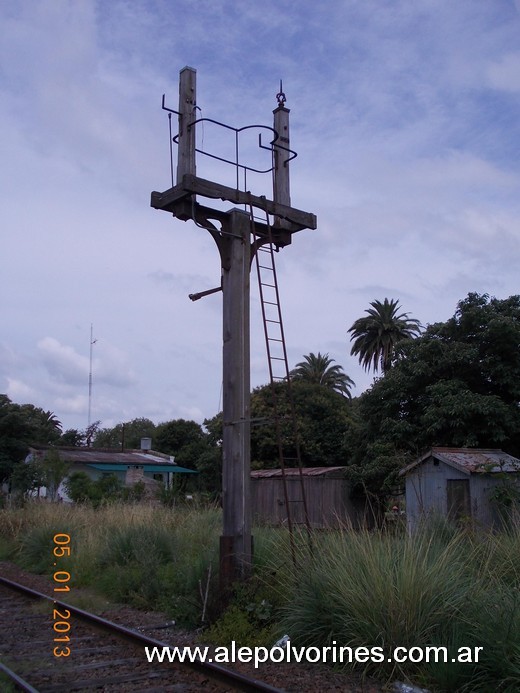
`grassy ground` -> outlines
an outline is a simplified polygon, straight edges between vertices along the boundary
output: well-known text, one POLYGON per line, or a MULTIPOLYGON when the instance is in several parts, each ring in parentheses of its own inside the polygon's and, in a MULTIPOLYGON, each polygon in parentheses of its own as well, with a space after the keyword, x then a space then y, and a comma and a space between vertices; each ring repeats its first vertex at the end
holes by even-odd
POLYGON ((0 510, 0 556, 13 559, 32 572, 53 574, 53 535, 61 532, 71 536, 71 556, 60 559, 60 568, 71 573, 73 585, 91 587, 115 601, 165 611, 179 622, 192 626, 209 625, 205 637, 219 644, 270 645, 283 633, 290 633, 292 644, 314 646, 384 647, 386 653, 394 647, 448 646, 450 655, 460 647, 482 647, 478 663, 363 663, 366 671, 386 678, 409 678, 436 691, 520 691, 520 527, 495 535, 456 531, 446 526, 429 527, 417 535, 339 531, 314 534, 312 555, 305 537, 296 537, 296 567, 291 560, 291 550, 285 530, 256 528, 254 578, 246 585, 237 586, 231 605, 222 613, 218 582, 218 552, 221 516, 217 508, 170 509, 145 505, 111 505, 97 509, 61 504, 34 503, 24 508, 0 510))

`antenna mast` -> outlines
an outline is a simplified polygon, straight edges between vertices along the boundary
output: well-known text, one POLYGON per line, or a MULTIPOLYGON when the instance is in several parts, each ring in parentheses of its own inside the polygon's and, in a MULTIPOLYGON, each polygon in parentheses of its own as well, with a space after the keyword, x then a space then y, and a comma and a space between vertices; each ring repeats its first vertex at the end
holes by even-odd
POLYGON ((92 374, 93 352, 93 345, 98 341, 93 339, 93 325, 91 322, 90 335, 90 344, 89 367, 88 396, 88 412, 87 435, 89 436, 87 440, 87 444, 90 448, 90 436, 89 431, 91 424, 91 415, 92 393, 92 374))

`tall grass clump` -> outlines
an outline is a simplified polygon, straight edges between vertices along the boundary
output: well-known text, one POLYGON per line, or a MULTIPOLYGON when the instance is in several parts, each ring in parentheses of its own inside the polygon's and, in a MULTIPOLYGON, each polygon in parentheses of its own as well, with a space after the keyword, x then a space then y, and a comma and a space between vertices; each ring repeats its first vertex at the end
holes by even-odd
POLYGON ((500 550, 492 542, 501 542, 500 536, 480 542, 468 535, 425 532, 410 536, 395 537, 376 533, 343 531, 324 538, 315 549, 313 558, 302 556, 297 570, 292 575, 293 599, 286 604, 281 624, 293 642, 309 646, 381 647, 390 654, 395 647, 424 647, 431 645, 448 647, 450 661, 458 647, 483 647, 478 664, 389 662, 363 664, 365 671, 388 677, 398 676, 431 685, 437 691, 460 691, 519 690, 520 600, 510 564, 496 566, 496 558, 500 550))
POLYGON ((295 634, 312 632, 312 638, 325 645, 334 639, 347 645, 409 646, 426 644, 439 623, 463 608, 467 579, 464 573, 459 541, 451 541, 446 546, 423 537, 414 541, 407 537, 400 539, 365 532, 357 533, 344 532, 330 538, 316 549, 317 553, 298 574, 302 582, 299 592, 301 596, 287 611, 286 624, 295 634))
MULTIPOLYGON (((55 504, 39 501, 35 501, 21 508, 5 508, 0 511, 0 539, 4 544, 9 546, 9 557, 14 559, 23 567, 32 572, 41 574, 54 572, 53 563, 57 560, 52 553, 55 545, 53 539, 56 534, 67 533, 71 536, 71 546, 74 542, 76 534, 76 520, 69 506, 60 507, 55 504)), ((68 570, 71 564, 70 559, 66 556, 61 559, 60 564, 64 570, 68 570)))
POLYGON ((218 511, 212 508, 184 509, 151 508, 113 524, 108 523, 100 537, 96 557, 99 589, 109 598, 139 607, 165 611, 178 622, 190 625, 199 624, 205 606, 206 581, 218 578, 218 541, 220 520, 218 511))
POLYGON ((70 534, 71 556, 60 560, 60 566, 71 573, 71 587, 91 587, 113 600, 148 609, 163 610, 180 623, 200 625, 201 614, 208 611, 209 593, 218 578, 218 553, 220 526, 220 511, 211 507, 184 508, 174 509, 145 504, 112 504, 95 508, 87 505, 52 504, 35 502, 18 509, 0 511, 0 537, 10 548, 10 555, 28 570, 51 575, 53 571, 53 536, 58 533, 70 534))

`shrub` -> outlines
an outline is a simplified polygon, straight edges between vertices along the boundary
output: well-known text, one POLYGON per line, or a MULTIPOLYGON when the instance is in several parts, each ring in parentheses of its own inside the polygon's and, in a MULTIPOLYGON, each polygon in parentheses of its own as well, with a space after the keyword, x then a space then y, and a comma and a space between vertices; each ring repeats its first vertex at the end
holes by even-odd
POLYGON ((459 691, 465 686, 472 691, 503 690, 519 690, 520 606, 517 596, 517 586, 511 588, 502 571, 493 572, 494 542, 502 539, 489 538, 490 545, 462 532, 450 540, 424 534, 398 539, 379 534, 359 533, 332 534, 318 546, 312 559, 293 573, 292 588, 298 598, 286 603, 282 622, 283 630, 291 635, 291 640, 302 645, 325 646, 335 641, 346 646, 382 646, 386 652, 397 646, 405 647, 435 645, 452 648, 481 646, 483 650, 478 664, 439 663, 428 665, 408 662, 401 664, 386 662, 364 665, 380 676, 397 676, 435 684, 438 690, 459 691))
MULTIPOLYGON (((54 542, 54 536, 64 531, 57 525, 45 525, 32 528, 22 539, 18 554, 20 564, 25 568, 35 573, 39 574, 52 573, 57 569, 54 566, 56 559, 53 552, 56 545, 54 542)), ((69 557, 65 556, 60 559, 60 570, 70 570, 72 562, 69 557)), ((71 554, 74 550, 74 545, 71 541, 71 554)))
POLYGON ((144 524, 113 528, 106 536, 104 546, 101 550, 99 557, 100 566, 114 565, 123 566, 134 563, 140 565, 152 567, 165 564, 170 561, 174 561, 176 556, 173 536, 166 528, 149 526, 144 524))

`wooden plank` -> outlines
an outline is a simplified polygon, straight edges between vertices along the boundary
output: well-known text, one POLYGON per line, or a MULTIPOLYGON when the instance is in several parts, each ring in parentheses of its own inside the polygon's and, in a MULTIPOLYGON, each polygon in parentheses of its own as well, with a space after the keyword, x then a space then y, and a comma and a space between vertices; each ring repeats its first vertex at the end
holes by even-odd
POLYGON ((196 92, 196 70, 186 66, 180 73, 179 88, 179 125, 178 148, 177 179, 177 183, 182 181, 184 174, 196 175, 196 167, 195 148, 196 144, 195 137, 195 126, 189 127, 190 123, 195 120, 196 92))
POLYGON ((214 199, 225 200, 235 204, 251 205, 268 213, 295 224, 294 231, 307 228, 316 230, 317 226, 316 215, 277 203, 264 197, 255 196, 248 192, 244 192, 230 187, 221 185, 186 173, 183 178, 181 183, 161 193, 154 191, 151 195, 151 206, 156 209, 171 211, 177 202, 188 197, 193 194, 214 199))
POLYGON ((290 207, 290 193, 289 164, 287 160, 292 154, 286 150, 290 149, 289 128, 289 110, 282 105, 273 110, 274 118, 274 128, 280 137, 273 146, 274 161, 273 182, 273 196, 276 203, 290 207))

